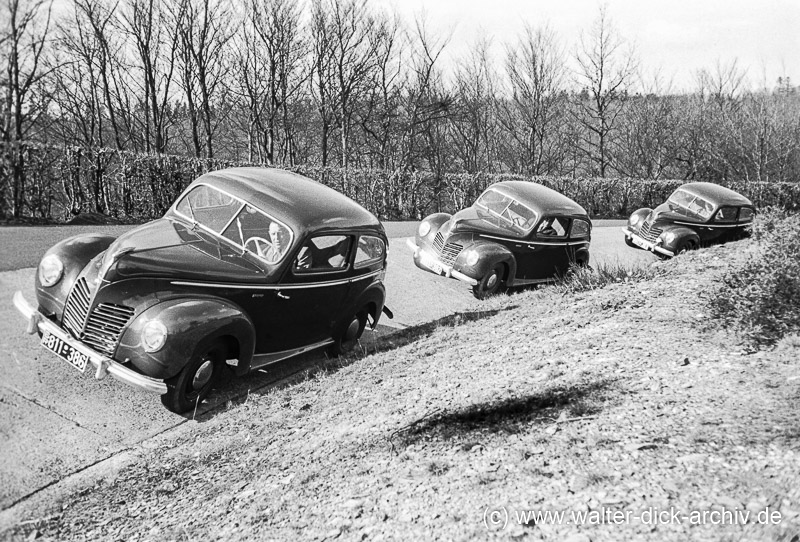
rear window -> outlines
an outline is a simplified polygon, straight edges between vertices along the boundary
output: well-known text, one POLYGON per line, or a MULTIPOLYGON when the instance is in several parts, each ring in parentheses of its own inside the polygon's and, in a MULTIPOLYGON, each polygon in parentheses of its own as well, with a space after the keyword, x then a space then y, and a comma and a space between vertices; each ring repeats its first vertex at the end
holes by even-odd
POLYGON ((588 237, 591 229, 589 223, 583 220, 577 219, 573 221, 571 232, 571 238, 583 238, 588 237))
POLYGON ((355 268, 365 267, 375 262, 382 261, 385 253, 385 246, 384 242, 380 237, 364 235, 359 238, 355 260, 355 268))

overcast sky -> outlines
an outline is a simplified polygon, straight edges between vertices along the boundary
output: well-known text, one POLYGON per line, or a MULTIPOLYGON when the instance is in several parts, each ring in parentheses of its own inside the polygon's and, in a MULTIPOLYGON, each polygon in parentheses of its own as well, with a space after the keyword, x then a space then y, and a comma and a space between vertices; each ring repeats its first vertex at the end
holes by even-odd
MULTIPOLYGON (((718 62, 724 65, 737 60, 739 67, 747 69, 749 83, 755 87, 773 87, 779 76, 790 76, 794 86, 800 85, 800 0, 607 0, 608 14, 622 36, 635 43, 641 65, 649 76, 659 68, 664 78, 673 82, 673 90, 694 89, 696 72, 702 68, 713 69, 718 62)), ((431 27, 441 32, 454 32, 449 48, 450 56, 457 57, 482 33, 499 46, 514 38, 527 23, 534 27, 547 24, 555 31, 571 54, 582 31, 588 30, 599 11, 600 2, 593 0, 369 0, 375 6, 392 6, 408 21, 412 21, 415 14, 424 9, 431 27)))

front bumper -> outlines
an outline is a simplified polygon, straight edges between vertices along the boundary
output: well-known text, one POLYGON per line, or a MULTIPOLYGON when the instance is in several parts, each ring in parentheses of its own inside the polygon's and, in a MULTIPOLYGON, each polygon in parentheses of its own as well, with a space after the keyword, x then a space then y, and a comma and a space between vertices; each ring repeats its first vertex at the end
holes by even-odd
POLYGON ((639 247, 652 252, 656 252, 670 257, 674 257, 675 253, 664 248, 657 243, 651 242, 643 238, 626 227, 621 229, 626 237, 639 247))
POLYGON ((13 298, 13 302, 18 311, 28 320, 27 332, 31 334, 47 332, 68 344, 76 350, 86 355, 95 370, 95 378, 99 380, 104 378, 109 374, 116 379, 135 388, 154 393, 163 394, 167 392, 167 386, 163 381, 151 378, 136 372, 101 354, 77 340, 69 333, 50 320, 45 317, 27 301, 21 292, 17 291, 13 298))
POLYGON ((440 261, 437 256, 416 245, 411 239, 407 239, 407 244, 414 252, 414 260, 419 264, 435 274, 457 279, 473 286, 477 285, 478 281, 456 270, 451 266, 440 261))

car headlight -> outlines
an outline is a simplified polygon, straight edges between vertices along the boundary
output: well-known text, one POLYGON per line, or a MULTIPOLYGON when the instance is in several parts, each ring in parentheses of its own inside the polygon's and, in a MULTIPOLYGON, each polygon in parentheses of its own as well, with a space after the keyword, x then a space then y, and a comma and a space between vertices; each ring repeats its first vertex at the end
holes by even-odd
POLYGON ((635 226, 641 221, 642 217, 638 214, 635 214, 630 217, 629 221, 631 226, 635 226))
POLYGON ((142 341, 145 351, 152 353, 161 349, 166 342, 168 334, 166 326, 158 320, 151 320, 145 324, 142 331, 142 341))
POLYGON ((62 277, 64 268, 60 258, 54 254, 50 254, 42 259, 40 263, 38 272, 40 282, 43 286, 48 287, 55 285, 62 277))
POLYGON ((675 240, 676 236, 677 235, 673 232, 666 232, 661 235, 661 237, 665 244, 670 244, 675 240))
POLYGON ((418 236, 423 237, 427 236, 431 229, 431 224, 427 221, 423 221, 419 226, 418 231, 418 236))
POLYGON ((471 266, 475 265, 478 262, 480 254, 477 251, 472 249, 468 249, 464 254, 465 261, 466 265, 471 266))

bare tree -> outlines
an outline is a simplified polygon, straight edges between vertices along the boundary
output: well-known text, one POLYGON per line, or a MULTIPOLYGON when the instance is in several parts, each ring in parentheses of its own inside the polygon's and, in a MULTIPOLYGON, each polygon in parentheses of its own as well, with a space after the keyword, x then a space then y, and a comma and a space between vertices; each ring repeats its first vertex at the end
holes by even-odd
POLYGON ((0 192, 5 196, 10 187, 10 203, 3 197, 3 214, 10 210, 15 219, 21 216, 25 200, 25 174, 24 155, 18 144, 30 136, 36 120, 45 111, 47 97, 40 85, 47 72, 41 68, 50 26, 52 3, 45 0, 29 2, 22 0, 5 0, 0 6, 0 18, 3 22, 0 32, 0 67, 2 71, 0 86, 3 95, 2 108, 3 121, 0 127, 0 136, 4 144, 15 143, 6 153, 6 172, 0 176, 1 182, 10 186, 0 186, 0 192))
POLYGON ((393 168, 390 148, 396 145, 397 129, 401 112, 403 85, 403 66, 401 50, 405 44, 401 41, 403 37, 400 32, 400 19, 395 15, 376 18, 375 41, 375 68, 372 82, 368 86, 368 94, 365 113, 360 117, 360 124, 365 136, 364 145, 368 147, 377 144, 377 166, 382 169, 393 168))
MULTIPOLYGON (((443 89, 437 63, 453 35, 436 36, 429 29, 425 15, 421 14, 415 19, 414 34, 412 39, 410 64, 411 72, 406 88, 404 109, 406 126, 403 137, 403 167, 407 170, 414 170, 418 168, 417 157, 419 144, 418 139, 419 134, 427 131, 424 138, 430 144, 441 139, 437 137, 439 130, 433 126, 449 117, 453 104, 453 97, 443 89)), ((427 152, 429 167, 437 173, 437 178, 441 177, 442 169, 436 165, 443 165, 447 160, 437 160, 440 155, 429 147, 427 152)))
POLYGON ((563 97, 565 70, 563 52, 554 32, 548 27, 534 28, 526 26, 524 34, 516 44, 508 47, 505 66, 509 87, 509 99, 501 112, 507 132, 518 141, 521 148, 521 171, 537 175, 553 172, 556 162, 550 154, 554 149, 550 148, 556 141, 551 132, 557 129, 555 125, 563 109, 563 97))
POLYGON ((148 152, 165 153, 169 139, 169 130, 174 121, 174 112, 170 105, 173 94, 174 75, 179 37, 174 27, 169 24, 169 15, 164 6, 154 0, 128 0, 120 17, 121 26, 135 46, 130 52, 131 62, 141 77, 132 77, 137 84, 140 93, 137 97, 137 105, 144 114, 144 150, 148 152))
POLYGON ((584 141, 584 149, 596 167, 596 171, 601 177, 605 177, 612 162, 611 144, 610 139, 616 121, 626 101, 629 81, 636 70, 636 62, 633 49, 629 47, 613 25, 608 15, 607 5, 600 8, 598 16, 588 34, 582 34, 576 56, 578 67, 578 80, 588 94, 588 99, 579 99, 577 103, 580 114, 580 119, 587 132, 587 136, 584 141))
POLYGON ((183 89, 187 100, 195 155, 202 156, 199 131, 199 125, 202 124, 204 135, 204 153, 207 158, 213 157, 213 137, 215 126, 215 114, 212 110, 212 102, 218 92, 222 78, 228 67, 226 56, 226 46, 231 36, 231 12, 221 0, 180 0, 173 15, 179 36, 178 55, 183 89))
POLYGON ((239 69, 237 74, 239 94, 245 101, 248 112, 248 136, 251 160, 257 158, 270 164, 278 162, 292 164, 296 162, 295 133, 293 114, 293 105, 298 99, 307 77, 302 61, 306 50, 306 42, 302 32, 299 8, 295 0, 253 0, 247 6, 243 28, 236 41, 236 56, 239 69))
POLYGON ((496 108, 494 102, 496 95, 494 82, 497 78, 490 56, 491 45, 487 39, 481 38, 473 47, 469 58, 459 64, 455 74, 455 88, 458 98, 457 106, 450 120, 455 154, 460 158, 460 169, 467 172, 492 171, 494 154, 492 149, 496 140, 493 133, 496 128, 495 114, 496 108))

